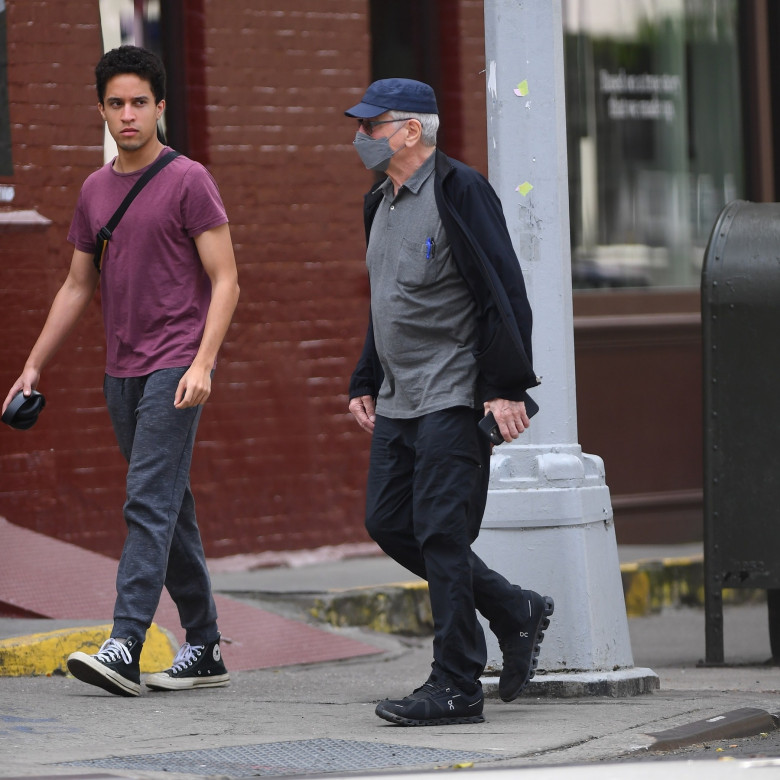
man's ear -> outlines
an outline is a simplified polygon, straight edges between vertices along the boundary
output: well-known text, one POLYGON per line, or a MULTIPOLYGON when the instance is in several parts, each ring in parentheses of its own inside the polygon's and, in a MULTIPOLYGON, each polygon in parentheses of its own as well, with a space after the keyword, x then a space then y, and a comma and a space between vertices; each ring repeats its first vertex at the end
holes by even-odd
POLYGON ((420 122, 415 119, 407 120, 407 129, 406 145, 411 146, 419 142, 422 134, 422 128, 420 122))
POLYGON ((103 103, 99 102, 98 101, 97 107, 102 119, 105 121, 106 117, 103 103))

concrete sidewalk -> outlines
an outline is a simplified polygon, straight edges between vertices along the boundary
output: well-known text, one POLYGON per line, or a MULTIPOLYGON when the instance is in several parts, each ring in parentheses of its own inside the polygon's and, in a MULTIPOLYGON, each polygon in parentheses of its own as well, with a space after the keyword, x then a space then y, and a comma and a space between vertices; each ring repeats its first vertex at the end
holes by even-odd
MULTIPOLYGON (((312 555, 290 553, 286 565, 258 565, 263 556, 239 556, 209 561, 223 635, 233 644, 232 667, 237 670, 346 658, 354 654, 371 654, 371 648, 309 629, 306 624, 364 628, 384 633, 418 636, 432 634, 432 622, 426 584, 368 544, 373 554, 334 559, 339 551, 324 552, 324 560, 297 565, 312 555), (263 653, 248 649, 263 637, 263 653)), ((18 551, 11 556, 4 555, 0 575, 0 601, 23 615, 26 610, 50 620, 0 620, 0 675, 64 673, 67 654, 84 646, 97 648, 110 630, 116 561, 2 521, 7 545, 18 551), (90 571, 89 586, 71 588, 73 570, 90 571)), ((618 549, 628 615, 648 615, 662 607, 703 602, 703 578, 701 544, 670 547, 623 547, 618 549)), ((165 594, 144 648, 142 672, 165 669, 182 638, 174 605, 165 594)))
MULTIPOLYGON (((424 603, 425 589, 385 556, 368 556, 296 566, 278 566, 236 571, 236 561, 211 561, 215 588, 221 595, 347 643, 371 647, 372 653, 347 655, 340 660, 300 663, 306 648, 292 647, 280 666, 233 671, 228 688, 157 694, 145 688, 138 699, 120 699, 64 675, 0 677, 0 777, 181 778, 317 775, 341 776, 391 772, 502 769, 507 776, 558 778, 652 777, 644 760, 673 755, 687 745, 705 741, 728 757, 739 736, 753 732, 766 754, 780 756, 773 715, 780 712, 780 670, 765 663, 770 655, 766 604, 736 603, 725 608, 725 651, 729 667, 708 668, 698 665, 704 654, 704 613, 696 604, 696 577, 702 578, 700 545, 674 548, 620 548, 625 592, 641 591, 648 610, 628 620, 635 665, 652 669, 660 678, 660 689, 650 694, 630 697, 585 696, 577 698, 537 697, 531 689, 513 703, 502 703, 488 690, 484 724, 411 729, 389 725, 373 714, 379 698, 404 696, 427 677, 432 652, 424 617, 415 619, 420 633, 397 633, 394 611, 385 609, 383 631, 351 624, 339 606, 347 596, 362 604, 376 604, 378 593, 390 604, 398 594, 413 593, 424 603), (606 764, 627 757, 641 765, 606 764), (330 616, 325 624, 314 615, 330 616)), ((34 635, 55 628, 73 629, 51 620, 0 619, 0 637, 28 637, 33 654, 36 648, 34 635)), ((734 760, 727 765, 701 762, 700 774, 674 763, 673 777, 737 777, 746 762, 734 760)), ((228 643, 224 653, 230 669, 231 647, 228 643)), ((751 780, 763 775, 751 764, 751 780)))
MULTIPOLYGON (((290 553, 285 565, 258 565, 258 558, 243 556, 209 560, 214 590, 219 602, 222 631, 228 643, 233 642, 232 667, 240 670, 332 660, 377 652, 365 643, 346 641, 337 635, 311 631, 308 627, 360 628, 380 633, 425 637, 433 632, 426 584, 383 554, 363 555, 334 559, 337 552, 324 553, 325 560, 310 562, 311 555, 290 553), (279 648, 269 654, 268 646, 286 632, 279 648), (262 636, 264 653, 249 649, 262 636), (321 643, 334 646, 312 653, 312 647, 321 643), (248 624, 258 625, 247 633, 248 624)), ((0 676, 63 673, 66 655, 84 645, 98 647, 110 629, 115 561, 7 524, 6 528, 22 534, 17 546, 34 547, 31 561, 9 562, 4 573, 0 573, 0 607, 4 599, 4 589, 21 589, 14 600, 54 619, 0 618, 0 676), (72 593, 66 585, 74 568, 91 571, 90 588, 72 593), (34 575, 32 560, 56 560, 45 581, 34 575), (100 570, 99 588, 93 587, 100 570), (14 564, 22 573, 11 571, 14 564), (78 605, 68 612, 71 603, 78 605)), ((631 617, 651 617, 663 609, 704 606, 703 547, 698 543, 672 546, 618 546, 627 614, 631 617)), ((182 639, 175 610, 165 595, 142 657, 142 673, 165 669, 182 639)), ((725 591, 724 603, 760 602, 764 591, 725 591)))
POLYGON ((177 693, 156 693, 145 689, 137 699, 117 698, 65 676, 0 678, 0 777, 161 778, 243 778, 261 776, 368 776, 381 773, 437 770, 437 775, 458 771, 501 770, 496 780, 623 778, 734 778, 750 769, 749 780, 761 780, 763 770, 738 759, 739 735, 755 733, 759 752, 776 758, 773 777, 780 771, 780 749, 771 715, 780 711, 780 672, 762 664, 767 655, 766 614, 759 604, 726 608, 727 655, 740 665, 726 668, 697 667, 703 648, 703 615, 697 609, 667 610, 649 618, 633 618, 629 622, 636 662, 651 666, 660 677, 660 689, 650 694, 626 698, 592 697, 558 699, 523 696, 508 705, 492 697, 485 701, 485 724, 404 729, 376 718, 373 707, 380 698, 406 695, 428 675, 431 637, 407 638, 350 628, 333 631, 374 644, 381 653, 341 661, 234 672, 229 687, 177 693), (736 757, 727 764, 699 761, 697 773, 684 764, 664 764, 665 756, 687 758, 678 750, 689 743, 709 741, 711 757, 736 757), (650 752, 656 744, 666 745, 667 753, 650 752))
MULTIPOLYGON (((254 567, 251 557, 240 556, 235 559, 210 560, 213 584, 217 592, 232 596, 295 602, 305 606, 313 615, 334 625, 360 625, 393 633, 428 633, 431 628, 425 583, 388 557, 381 554, 297 565, 294 555, 287 566, 254 567)), ((646 545, 617 546, 627 610, 630 616, 648 615, 664 607, 704 605, 703 551, 701 543, 662 546, 646 545)), ((725 593, 725 603, 749 600, 762 595, 751 592, 725 593)))

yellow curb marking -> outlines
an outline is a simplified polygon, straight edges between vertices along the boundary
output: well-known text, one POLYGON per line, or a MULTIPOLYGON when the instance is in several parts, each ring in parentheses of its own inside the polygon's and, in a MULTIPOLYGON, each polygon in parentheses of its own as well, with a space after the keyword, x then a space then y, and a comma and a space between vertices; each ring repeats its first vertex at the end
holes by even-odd
MULTIPOLYGON (((66 658, 73 652, 80 650, 88 654, 95 654, 110 635, 112 624, 98 626, 63 629, 0 640, 0 676, 49 676, 53 674, 67 674, 66 658)), ((158 672, 170 667, 177 647, 169 632, 153 623, 147 633, 140 660, 140 673, 158 672)))
POLYGON ((393 582, 370 585, 364 585, 342 588, 332 588, 327 590, 327 593, 333 595, 363 591, 372 591, 384 588, 396 588, 412 590, 427 589, 428 584, 425 580, 419 581, 393 582))
POLYGON ((626 611, 628 617, 638 617, 647 614, 651 588, 650 580, 646 572, 639 571, 635 571, 631 577, 629 586, 624 596, 626 611))

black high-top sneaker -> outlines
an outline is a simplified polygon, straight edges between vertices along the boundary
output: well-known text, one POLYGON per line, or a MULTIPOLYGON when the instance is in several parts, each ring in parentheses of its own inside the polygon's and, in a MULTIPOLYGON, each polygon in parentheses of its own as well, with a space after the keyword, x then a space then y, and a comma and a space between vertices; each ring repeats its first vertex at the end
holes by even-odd
POLYGON ((140 673, 139 662, 142 646, 141 642, 133 638, 121 639, 112 637, 105 641, 98 652, 92 656, 80 651, 72 653, 67 660, 67 667, 73 676, 82 681, 99 687, 113 694, 129 697, 140 695, 140 673))
POLYGON ((184 690, 199 687, 217 687, 227 685, 229 681, 229 675, 222 659, 219 638, 208 644, 194 646, 185 642, 178 652, 171 667, 165 671, 149 675, 144 682, 151 690, 184 690))

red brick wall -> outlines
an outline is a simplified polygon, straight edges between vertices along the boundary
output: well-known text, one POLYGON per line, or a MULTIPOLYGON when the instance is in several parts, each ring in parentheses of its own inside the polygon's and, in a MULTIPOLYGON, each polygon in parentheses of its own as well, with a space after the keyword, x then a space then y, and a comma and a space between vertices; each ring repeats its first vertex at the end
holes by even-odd
POLYGON ((462 96, 464 149, 463 156, 465 162, 479 170, 482 174, 487 176, 486 86, 486 70, 484 28, 484 0, 460 0, 459 29, 460 61, 459 65, 462 96))
MULTIPOLYGON (((372 181, 352 149, 353 123, 342 112, 358 100, 370 79, 368 0, 288 0, 283 1, 204 0, 205 107, 192 113, 206 124, 190 130, 207 146, 207 164, 218 182, 230 217, 242 296, 220 357, 212 396, 202 418, 191 476, 208 556, 308 548, 368 540, 363 527, 363 501, 369 439, 347 414, 346 385, 365 333, 368 299, 361 211, 362 195, 372 181)), ((72 249, 64 240, 82 179, 102 163, 102 125, 95 107, 93 68, 101 52, 97 4, 91 0, 12 0, 8 5, 9 82, 15 175, 0 182, 16 187, 14 209, 36 209, 53 223, 41 234, 0 234, 0 328, 14 338, 0 338, 0 393, 2 397, 19 372, 66 271, 72 249)), ((102 397, 103 333, 97 300, 40 382, 49 403, 37 426, 26 433, 0 429, 0 514, 12 522, 116 556, 123 541, 124 464, 116 448, 102 397)), ((481 0, 461 0, 459 77, 462 88, 464 160, 485 172, 485 82, 481 0)))
MULTIPOLYGON (((35 232, 2 232, 0 243, 0 398, 17 377, 44 320, 53 297, 65 277, 72 249, 64 240, 81 181, 102 162, 102 123, 96 108, 93 69, 101 51, 97 4, 89 0, 64 3, 53 0, 16 0, 6 4, 8 61, 8 79, 14 175, 0 178, 0 184, 14 186, 15 198, 3 211, 34 209, 52 222, 48 229, 35 232)), ((115 446, 101 392, 103 371, 102 328, 99 303, 95 301, 55 362, 45 373, 40 387, 49 402, 37 427, 27 432, 15 432, 3 425, 0 431, 0 514, 14 522, 100 550, 115 552, 122 532, 123 466, 115 446)))
POLYGON ((206 29, 210 167, 218 181, 232 222, 242 290, 241 300, 221 360, 213 406, 204 415, 193 479, 198 486, 199 514, 212 513, 205 535, 212 555, 269 549, 293 549, 369 540, 363 529, 363 496, 369 439, 347 414, 346 385, 366 331, 367 293, 361 208, 363 193, 372 183, 352 148, 353 122, 342 115, 345 108, 357 102, 368 80, 369 44, 366 0, 291 0, 248 4, 242 0, 206 3, 206 29))

